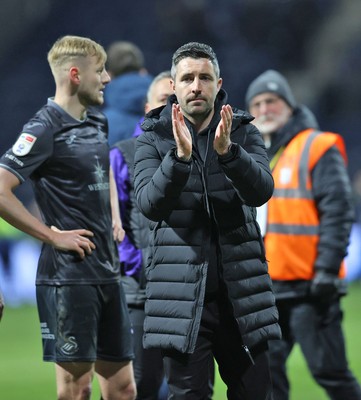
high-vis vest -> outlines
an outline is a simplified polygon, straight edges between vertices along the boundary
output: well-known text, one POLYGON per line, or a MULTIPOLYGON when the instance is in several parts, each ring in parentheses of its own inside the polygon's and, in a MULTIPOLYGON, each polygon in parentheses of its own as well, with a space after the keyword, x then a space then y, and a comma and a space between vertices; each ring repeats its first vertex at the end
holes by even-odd
MULTIPOLYGON (((329 148, 336 145, 347 163, 347 158, 343 139, 337 134, 308 129, 303 131, 293 138, 280 155, 275 165, 272 173, 274 178, 275 186, 274 194, 268 203, 267 218, 267 232, 265 238, 266 256, 269 261, 269 272, 272 280, 311 280, 314 275, 314 265, 317 255, 317 247, 319 239, 319 216, 312 193, 312 187, 311 172, 318 161, 329 148)), ((345 269, 343 263, 340 269, 340 277, 344 277, 345 269)))

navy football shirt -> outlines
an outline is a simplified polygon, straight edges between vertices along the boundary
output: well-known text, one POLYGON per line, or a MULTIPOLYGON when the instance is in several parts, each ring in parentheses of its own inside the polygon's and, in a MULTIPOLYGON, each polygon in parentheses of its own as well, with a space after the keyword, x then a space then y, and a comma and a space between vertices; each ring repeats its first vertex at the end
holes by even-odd
POLYGON ((91 238, 97 248, 82 260, 76 253, 57 250, 50 245, 44 243, 39 260, 36 283, 53 285, 68 284, 98 284, 120 281, 120 269, 116 245, 113 239, 109 184, 109 150, 106 134, 106 121, 103 114, 95 110, 89 110, 84 121, 76 120, 51 100, 24 126, 22 132, 13 147, 0 158, 0 167, 5 168, 15 174, 22 183, 29 177, 32 181, 36 200, 46 225, 53 225, 62 230, 85 229, 92 231, 95 237, 91 238))

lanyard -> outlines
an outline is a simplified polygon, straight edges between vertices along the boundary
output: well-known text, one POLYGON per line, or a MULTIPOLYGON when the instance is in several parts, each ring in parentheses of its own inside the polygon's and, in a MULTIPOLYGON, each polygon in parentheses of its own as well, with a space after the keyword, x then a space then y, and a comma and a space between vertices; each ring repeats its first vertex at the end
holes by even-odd
POLYGON ((270 168, 272 172, 275 167, 285 148, 285 146, 281 146, 276 153, 272 158, 270 162, 270 168))

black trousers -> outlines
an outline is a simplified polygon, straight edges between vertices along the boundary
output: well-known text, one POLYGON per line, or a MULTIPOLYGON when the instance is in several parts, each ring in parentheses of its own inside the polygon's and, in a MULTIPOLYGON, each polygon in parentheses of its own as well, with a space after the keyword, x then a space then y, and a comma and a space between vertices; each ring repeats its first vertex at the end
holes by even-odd
POLYGON ((339 299, 335 299, 330 302, 324 302, 313 300, 307 301, 303 299, 282 301, 277 303, 280 316, 280 324, 283 336, 282 340, 269 341, 270 355, 270 362, 274 391, 274 400, 289 400, 289 383, 287 378, 286 363, 295 343, 298 343, 305 358, 309 369, 316 382, 325 389, 330 399, 335 400, 361 400, 361 388, 348 367, 345 348, 345 342, 341 325, 343 316, 340 307, 339 299))
POLYGON ((212 399, 214 376, 214 357, 218 363, 220 376, 227 386, 227 398, 231 400, 272 400, 271 385, 266 343, 255 349, 251 349, 254 365, 246 351, 244 350, 242 340, 236 322, 233 318, 228 300, 224 299, 216 299, 205 304, 195 350, 193 354, 185 354, 175 351, 164 352, 164 365, 170 393, 169 399, 178 400, 199 400, 212 399))
POLYGON ((133 362, 134 373, 137 389, 137 400, 157 400, 160 398, 158 394, 162 384, 164 376, 162 355, 160 349, 144 349, 142 344, 143 332, 143 325, 145 316, 144 309, 140 308, 134 308, 129 305, 129 313, 134 335, 134 346, 135 358, 133 362))

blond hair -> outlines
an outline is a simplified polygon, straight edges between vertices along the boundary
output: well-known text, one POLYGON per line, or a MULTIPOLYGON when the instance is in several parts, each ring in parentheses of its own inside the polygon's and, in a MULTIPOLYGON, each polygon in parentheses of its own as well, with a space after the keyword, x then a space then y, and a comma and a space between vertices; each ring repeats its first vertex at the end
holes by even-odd
POLYGON ((56 41, 50 50, 47 57, 50 67, 53 72, 67 63, 72 62, 76 59, 85 58, 88 56, 95 56, 98 62, 102 62, 105 64, 107 57, 105 50, 101 45, 90 39, 85 37, 73 36, 68 35, 60 38, 56 41))

